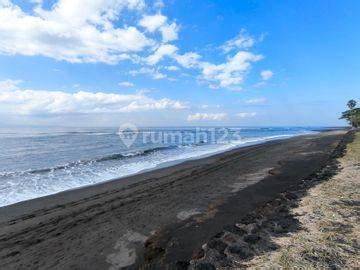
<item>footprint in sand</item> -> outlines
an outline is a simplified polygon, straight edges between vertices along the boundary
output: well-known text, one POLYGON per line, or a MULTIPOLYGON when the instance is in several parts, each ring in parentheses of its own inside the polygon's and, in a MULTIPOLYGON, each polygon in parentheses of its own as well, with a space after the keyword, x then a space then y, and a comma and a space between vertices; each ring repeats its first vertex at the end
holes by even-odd
POLYGON ((134 264, 136 260, 136 251, 133 243, 140 242, 146 242, 147 237, 139 233, 131 231, 128 232, 118 239, 114 247, 115 252, 108 255, 106 260, 110 265, 109 270, 116 270, 134 264))
POLYGON ((180 220, 185 220, 195 215, 202 214, 200 213, 202 212, 197 209, 189 209, 191 210, 183 211, 182 211, 177 214, 177 218, 180 220))
POLYGON ((232 188, 231 192, 235 193, 252 184, 254 184, 258 182, 268 176, 270 171, 274 169, 275 168, 266 168, 264 169, 259 171, 259 172, 248 174, 243 175, 238 178, 238 179, 242 181, 234 183, 228 187, 232 188))

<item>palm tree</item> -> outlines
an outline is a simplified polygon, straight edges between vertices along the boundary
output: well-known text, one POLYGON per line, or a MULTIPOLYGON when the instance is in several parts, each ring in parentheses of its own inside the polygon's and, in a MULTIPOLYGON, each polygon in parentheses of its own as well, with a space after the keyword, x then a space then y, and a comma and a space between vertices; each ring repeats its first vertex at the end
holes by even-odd
POLYGON ((356 127, 357 125, 356 121, 355 120, 356 116, 355 115, 355 111, 354 109, 357 103, 355 100, 352 99, 348 101, 347 105, 350 110, 349 109, 349 114, 348 119, 350 123, 353 126, 351 127, 356 127))
POLYGON ((354 107, 355 109, 355 107, 357 103, 356 101, 352 99, 353 100, 349 100, 347 104, 347 105, 351 111, 354 107))

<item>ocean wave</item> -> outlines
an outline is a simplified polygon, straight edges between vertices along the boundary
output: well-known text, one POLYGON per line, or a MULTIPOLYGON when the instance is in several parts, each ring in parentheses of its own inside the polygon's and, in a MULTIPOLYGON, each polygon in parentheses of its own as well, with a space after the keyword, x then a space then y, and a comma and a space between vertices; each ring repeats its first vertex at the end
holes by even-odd
POLYGON ((33 174, 43 174, 60 170, 65 170, 70 169, 76 167, 91 165, 95 163, 99 163, 109 161, 113 161, 131 158, 141 156, 149 155, 155 152, 172 149, 179 147, 177 146, 165 146, 161 147, 157 147, 125 153, 116 153, 89 160, 80 160, 57 166, 49 168, 33 169, 22 171, 0 172, 0 177, 7 177, 16 175, 33 174))
MULTIPOLYGON (((56 166, 48 168, 32 169, 22 171, 0 172, 0 177, 6 177, 26 175, 35 174, 44 174, 53 172, 61 170, 70 170, 76 167, 79 168, 79 167, 92 165, 96 163, 100 163, 112 161, 129 159, 137 157, 149 155, 156 152, 164 151, 174 149, 182 149, 195 148, 207 145, 218 145, 222 145, 225 150, 238 147, 249 144, 253 144, 276 139, 288 138, 296 135, 294 134, 280 134, 282 135, 265 136, 261 137, 243 138, 239 140, 223 141, 212 144, 208 144, 204 141, 193 143, 177 145, 172 145, 155 147, 143 150, 136 150, 129 152, 115 153, 103 156, 88 160, 79 160, 56 166)), ((216 147, 212 151, 216 152, 216 147)))
MULTIPOLYGON (((19 167, 18 171, 0 171, 0 206, 6 205, 71 189, 102 182, 117 178, 134 174, 146 170, 151 170, 161 166, 179 163, 185 160, 196 159, 216 154, 249 145, 254 145, 268 141, 284 139, 290 137, 314 132, 307 130, 297 130, 293 132, 284 128, 281 135, 271 132, 266 132, 251 134, 245 132, 241 138, 235 140, 211 142, 206 141, 201 141, 194 143, 173 145, 163 144, 160 142, 156 145, 143 144, 141 149, 117 150, 113 149, 111 154, 105 154, 90 152, 94 156, 88 156, 89 160, 80 160, 67 163, 63 165, 55 162, 51 164, 59 164, 59 166, 54 166, 47 163, 39 163, 48 168, 30 169, 23 171, 19 167)), ((9 167, 4 166, 5 170, 14 170, 9 167)), ((104 133, 102 129, 95 133, 104 133)), ((104 142, 107 142, 107 137, 104 137, 104 142)), ((70 161, 70 158, 61 160, 70 161)), ((70 144, 68 145, 74 148, 74 145, 70 144)), ((86 154, 93 150, 87 150, 86 154)))

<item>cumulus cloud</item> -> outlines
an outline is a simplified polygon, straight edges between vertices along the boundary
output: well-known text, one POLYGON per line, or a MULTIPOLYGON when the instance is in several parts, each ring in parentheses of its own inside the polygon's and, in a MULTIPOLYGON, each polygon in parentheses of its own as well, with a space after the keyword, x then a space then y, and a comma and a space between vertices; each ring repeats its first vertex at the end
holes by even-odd
MULTIPOLYGON (((141 10, 145 5, 143 0, 88 0, 85 5, 79 0, 59 0, 48 10, 43 9, 38 4, 31 14, 25 12, 18 6, 8 1, 0 1, 0 54, 19 54, 31 56, 40 55, 75 63, 92 62, 101 62, 113 64, 125 59, 132 59, 127 53, 139 52, 156 44, 154 40, 148 37, 134 26, 117 27, 120 15, 123 10, 141 10)), ((140 20, 139 25, 145 28, 151 33, 157 31, 161 33, 163 43, 177 39, 179 28, 175 22, 169 24, 166 16, 158 14, 145 16, 140 20)))
MULTIPOLYGON (((227 54, 225 62, 218 64, 208 62, 202 60, 200 55, 194 52, 189 52, 182 54, 175 54, 174 58, 183 68, 191 68, 200 70, 200 76, 198 76, 199 80, 208 84, 210 88, 225 88, 235 90, 241 90, 241 85, 250 69, 252 64, 262 59, 262 55, 253 53, 247 50, 255 44, 254 38, 248 35, 245 30, 241 30, 238 36, 224 43, 220 48, 227 54)), ((265 76, 269 76, 269 74, 265 74, 265 76)))
POLYGON ((274 74, 271 70, 264 70, 262 71, 261 71, 260 75, 262 79, 262 80, 266 81, 272 78, 274 74))
POLYGON ((171 41, 176 40, 178 39, 178 35, 179 27, 176 23, 172 23, 170 24, 166 24, 161 27, 160 26, 160 31, 162 35, 163 42, 167 42, 171 41))
POLYGON ((127 11, 136 11, 135 16, 140 15, 144 12, 145 0, 87 0, 85 6, 82 0, 58 0, 48 9, 43 9, 41 1, 36 1, 35 8, 26 12, 19 6, 7 0, 0 0, 0 54, 13 55, 17 54, 29 56, 40 55, 73 63, 91 63, 100 62, 110 64, 115 64, 123 60, 137 61, 137 53, 145 53, 162 43, 166 43, 178 39, 179 26, 174 22, 169 21, 167 17, 161 14, 145 15, 138 21, 138 25, 123 25, 121 15, 127 11), (156 40, 155 32, 160 32, 162 40, 156 40), (143 32, 137 26, 143 27, 143 32))
POLYGON ((237 113, 237 116, 241 118, 247 118, 254 117, 258 114, 255 112, 239 112, 241 113, 237 113))
POLYGON ((88 0, 85 5, 81 0, 59 0, 48 10, 42 9, 39 4, 31 14, 25 12, 18 6, 8 1, 1 1, 0 6, 0 53, 9 55, 16 54, 31 56, 40 55, 75 63, 90 62, 102 62, 112 64, 126 58, 126 53, 141 51, 155 42, 147 37, 134 26, 116 27, 114 22, 118 20, 120 13, 124 10, 141 10, 144 6, 143 0, 88 0))
POLYGON ((117 85, 124 87, 134 87, 135 86, 134 83, 126 81, 122 82, 121 82, 117 85))
POLYGON ((166 23, 167 19, 167 17, 161 14, 157 14, 155 15, 149 15, 145 16, 139 21, 139 25, 145 28, 150 32, 153 32, 157 30, 166 23))
POLYGON ((9 79, 1 81, 0 82, 0 92, 1 90, 4 91, 8 91, 15 90, 19 87, 16 86, 21 83, 21 80, 14 80, 9 79))
POLYGON ((179 67, 172 65, 173 66, 169 66, 163 67, 167 70, 172 71, 178 71, 179 69, 179 67))
POLYGON ((148 75, 152 78, 156 80, 167 78, 167 75, 163 73, 162 73, 157 69, 155 68, 143 67, 139 69, 131 70, 130 69, 129 74, 133 76, 141 75, 143 74, 148 75))
POLYGON ((236 49, 248 49, 254 45, 256 43, 255 42, 254 38, 248 35, 245 30, 241 30, 241 32, 234 38, 225 42, 220 48, 226 53, 236 49))
MULTIPOLYGON (((163 1, 156 1, 158 10, 156 14, 146 14, 149 10, 145 5, 145 0, 88 0, 85 5, 82 0, 55 0, 49 8, 45 9, 41 0, 33 0, 33 9, 25 11, 18 5, 6 0, 0 0, 0 54, 13 55, 17 54, 29 56, 40 55, 73 63, 97 63, 116 64, 120 61, 129 60, 136 66, 129 73, 133 75, 142 74, 150 75, 154 79, 170 78, 165 71, 173 71, 179 68, 186 69, 191 69, 197 72, 196 77, 200 82, 205 83, 212 88, 240 89, 243 82, 251 68, 252 64, 262 59, 261 55, 253 53, 249 50, 255 43, 254 39, 243 30, 234 38, 224 43, 221 47, 225 54, 225 59, 216 63, 205 61, 200 54, 190 51, 181 52, 178 47, 170 43, 178 39, 179 25, 161 13, 163 1), (126 12, 133 12, 130 21, 125 25, 121 19, 126 12), (168 61, 164 67, 158 66, 162 61, 168 61), (134 25, 130 24, 132 19, 134 25)), ((264 81, 270 79, 274 74, 269 70, 265 70, 260 73, 264 81)))
POLYGON ((188 115, 187 120, 188 121, 220 121, 224 120, 227 116, 227 114, 225 113, 194 113, 196 114, 192 114, 188 115))
POLYGON ((172 41, 178 39, 178 32, 179 28, 176 23, 170 23, 172 24, 167 23, 167 17, 161 14, 158 14, 154 15, 147 15, 142 18, 139 22, 139 25, 145 28, 150 32, 152 32, 159 31, 162 35, 163 42, 167 42, 172 41))
POLYGON ((169 44, 164 44, 159 47, 159 49, 158 47, 154 53, 146 58, 146 62, 150 65, 154 65, 156 64, 166 56, 171 56, 175 54, 178 49, 176 46, 169 44))
POLYGON ((266 102, 267 100, 266 98, 262 97, 258 98, 256 98, 250 99, 245 101, 246 104, 256 105, 257 104, 262 104, 266 102))
POLYGON ((212 105, 206 104, 202 104, 198 106, 200 109, 216 108, 221 108, 221 106, 216 104, 210 104, 212 105))
POLYGON ((261 55, 252 53, 248 51, 238 51, 232 56, 228 56, 226 61, 220 64, 216 64, 201 60, 201 56, 194 52, 190 52, 182 54, 175 53, 171 55, 182 67, 190 69, 191 68, 200 70, 200 74, 199 79, 200 81, 208 83, 211 88, 225 88, 237 90, 241 88, 240 87, 250 69, 252 63, 256 62, 262 59, 264 57, 261 55))
POLYGON ((76 113, 80 114, 101 113, 115 113, 143 111, 162 110, 179 110, 187 108, 188 104, 183 102, 166 98, 159 99, 155 99, 147 96, 142 93, 134 94, 120 94, 100 92, 91 92, 81 91, 74 93, 69 93, 61 91, 54 91, 23 89, 18 87, 18 81, 0 81, 0 114, 30 115, 42 115, 71 114, 76 113))
POLYGON ((206 62, 201 63, 200 65, 202 72, 201 79, 210 82, 210 86, 214 88, 235 88, 239 89, 240 85, 243 81, 250 67, 252 62, 256 62, 264 58, 260 55, 256 55, 250 52, 244 51, 238 51, 234 56, 229 58, 227 62, 217 65, 206 62))
POLYGON ((201 56, 198 54, 193 52, 189 52, 181 55, 177 55, 174 57, 178 63, 182 66, 186 68, 194 68, 199 66, 201 56))

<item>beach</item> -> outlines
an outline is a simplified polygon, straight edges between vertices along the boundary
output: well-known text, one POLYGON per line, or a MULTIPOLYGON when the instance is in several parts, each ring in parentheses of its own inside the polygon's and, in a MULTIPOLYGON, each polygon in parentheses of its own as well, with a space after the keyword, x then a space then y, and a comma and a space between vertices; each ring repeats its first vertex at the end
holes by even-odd
POLYGON ((235 224, 250 213, 272 201, 282 193, 297 187, 325 166, 337 156, 333 153, 349 140, 349 134, 345 129, 295 137, 284 140, 277 140, 236 149, 201 159, 186 161, 180 164, 94 185, 22 202, 0 208, 0 269, 140 269, 185 269, 191 266, 190 262, 195 261, 202 257, 202 246, 226 228, 235 224))

